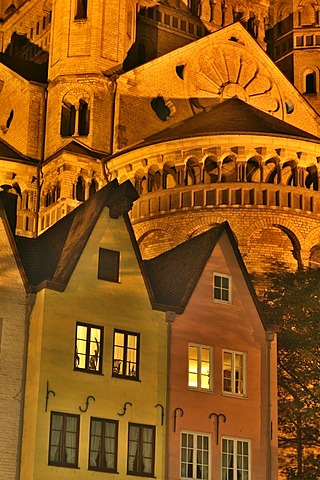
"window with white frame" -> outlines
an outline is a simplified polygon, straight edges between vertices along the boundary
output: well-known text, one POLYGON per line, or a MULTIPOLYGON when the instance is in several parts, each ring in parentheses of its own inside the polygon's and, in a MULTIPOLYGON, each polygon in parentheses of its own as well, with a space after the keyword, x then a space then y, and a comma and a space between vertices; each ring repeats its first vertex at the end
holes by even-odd
POLYGON ((206 390, 212 390, 212 347, 194 344, 189 344, 188 349, 188 387, 206 390))
POLYGON ((180 478, 187 478, 208 480, 210 475, 210 438, 207 434, 188 432, 181 432, 181 451, 180 474, 180 478))
POLYGON ((231 303, 231 277, 227 275, 225 275, 218 273, 214 273, 213 276, 213 297, 214 301, 225 303, 231 303))
POLYGON ((222 480, 250 480, 250 444, 248 440, 239 439, 233 438, 222 438, 222 480))
POLYGON ((241 396, 244 396, 246 393, 246 354, 242 352, 238 352, 229 350, 223 350, 223 392, 241 396))

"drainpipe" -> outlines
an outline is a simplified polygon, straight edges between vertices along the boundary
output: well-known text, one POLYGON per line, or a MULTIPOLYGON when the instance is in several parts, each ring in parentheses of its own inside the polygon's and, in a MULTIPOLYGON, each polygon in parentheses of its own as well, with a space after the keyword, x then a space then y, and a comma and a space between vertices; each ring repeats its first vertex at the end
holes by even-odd
POLYGON ((164 475, 165 480, 169 480, 169 467, 168 463, 169 453, 169 411, 170 389, 170 381, 171 359, 171 326, 174 321, 176 313, 168 310, 166 313, 167 331, 167 365, 166 380, 167 378, 166 387, 166 424, 165 457, 165 477, 164 475))
POLYGON ((40 205, 41 191, 43 183, 42 174, 42 165, 44 161, 45 151, 46 130, 47 110, 47 102, 48 92, 46 87, 44 90, 44 115, 43 130, 43 134, 41 148, 40 160, 37 166, 37 189, 36 208, 35 229, 36 237, 38 237, 39 231, 39 217, 40 205))
POLYGON ((271 446, 272 436, 272 429, 271 408, 272 404, 271 403, 271 364, 270 366, 271 360, 271 344, 274 339, 275 334, 273 330, 267 330, 265 333, 266 337, 267 349, 266 353, 267 357, 266 361, 267 365, 266 364, 267 372, 267 393, 266 391, 267 399, 267 476, 267 480, 272 480, 272 450, 271 446))
POLYGON ((23 355, 24 359, 23 366, 22 378, 21 393, 20 422, 19 429, 20 433, 19 438, 18 452, 17 471, 17 480, 21 479, 20 478, 22 462, 22 443, 23 435, 24 413, 25 398, 26 380, 27 363, 28 351, 29 329, 31 313, 36 299, 36 295, 31 293, 27 293, 26 298, 25 333, 24 350, 23 355))

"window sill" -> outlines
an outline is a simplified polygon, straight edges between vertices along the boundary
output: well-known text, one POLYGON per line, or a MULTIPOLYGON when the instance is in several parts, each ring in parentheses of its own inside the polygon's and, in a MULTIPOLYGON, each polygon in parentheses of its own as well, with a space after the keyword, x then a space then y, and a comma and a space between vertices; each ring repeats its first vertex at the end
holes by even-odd
POLYGON ((214 394, 213 390, 211 389, 207 389, 195 387, 191 387, 189 386, 187 387, 188 391, 193 391, 198 393, 213 394, 214 394))
POLYGON ((248 399, 247 395, 235 394, 236 393, 226 392, 222 392, 222 396, 231 398, 238 399, 246 400, 248 399))
POLYGON ((87 370, 78 368, 74 368, 73 371, 76 372, 91 374, 96 375, 103 376, 105 375, 101 372, 91 370, 87 370))
POLYGON ((126 380, 140 382, 142 381, 138 378, 131 377, 122 375, 119 375, 112 373, 112 378, 114 378, 126 380))

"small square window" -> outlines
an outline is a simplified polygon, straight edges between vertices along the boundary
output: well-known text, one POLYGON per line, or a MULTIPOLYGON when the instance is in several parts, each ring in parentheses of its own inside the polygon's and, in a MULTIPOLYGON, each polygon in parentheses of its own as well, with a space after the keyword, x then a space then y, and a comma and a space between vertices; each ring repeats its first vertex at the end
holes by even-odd
POLYGON ((188 372, 188 387, 205 390, 212 390, 212 347, 192 344, 189 344, 188 349, 188 363, 189 367, 188 372))
POLYGON ((127 473, 129 474, 147 477, 154 477, 154 468, 155 446, 155 427, 153 426, 137 424, 129 424, 128 449, 127 473))
POLYGON ((103 333, 103 327, 101 327, 79 323, 77 323, 76 328, 75 362, 74 366, 75 370, 85 371, 91 373, 102 373, 102 355, 103 333))
POLYGON ((98 418, 91 418, 90 433, 89 464, 89 470, 94 470, 106 472, 117 472, 117 460, 118 438, 118 421, 98 418))
POLYGON ((246 357, 245 353, 228 350, 223 350, 223 392, 235 395, 242 396, 246 395, 246 357))
POLYGON ((102 248, 99 248, 99 254, 98 275, 98 279, 118 283, 119 281, 119 272, 120 256, 120 252, 106 249, 102 248))
POLYGON ((135 380, 139 380, 139 343, 140 337, 137 333, 115 330, 114 333, 113 358, 113 367, 112 376, 135 380))
POLYGON ((79 433, 79 426, 80 416, 71 414, 64 413, 52 412, 51 415, 49 448, 49 459, 48 464, 51 465, 74 468, 78 466, 79 433))
POLYGON ((231 303, 231 277, 229 276, 224 275, 216 273, 214 273, 213 278, 213 297, 214 301, 216 301, 226 303, 231 303))

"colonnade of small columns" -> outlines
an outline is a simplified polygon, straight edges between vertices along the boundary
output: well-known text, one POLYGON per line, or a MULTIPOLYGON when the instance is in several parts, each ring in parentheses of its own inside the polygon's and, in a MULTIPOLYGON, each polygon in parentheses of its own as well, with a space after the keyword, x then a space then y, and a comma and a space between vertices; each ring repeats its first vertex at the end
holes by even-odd
POLYGON ((319 187, 319 173, 317 164, 313 163, 308 166, 299 166, 297 161, 292 159, 281 160, 275 157, 270 158, 263 161, 256 157, 252 157, 246 160, 242 160, 237 157, 228 156, 219 161, 213 157, 208 157, 203 161, 199 161, 195 158, 190 158, 183 164, 177 165, 173 162, 168 162, 162 165, 154 164, 149 167, 147 171, 139 168, 134 175, 134 183, 137 190, 140 195, 161 189, 172 188, 178 186, 183 186, 224 182, 252 182, 276 184, 303 187, 318 191, 319 187))

